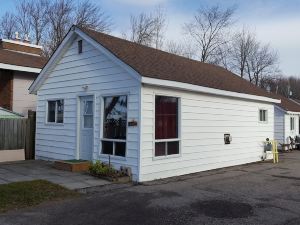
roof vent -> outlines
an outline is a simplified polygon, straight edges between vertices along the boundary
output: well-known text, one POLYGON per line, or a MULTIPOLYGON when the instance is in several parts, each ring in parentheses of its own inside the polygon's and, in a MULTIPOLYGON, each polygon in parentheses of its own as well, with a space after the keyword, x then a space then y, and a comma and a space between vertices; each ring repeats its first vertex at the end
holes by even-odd
POLYGON ((15 39, 16 41, 20 41, 19 33, 17 32, 15 32, 15 39))
POLYGON ((30 41, 28 33, 27 35, 26 33, 23 41, 25 43, 29 43, 30 45, 30 41))

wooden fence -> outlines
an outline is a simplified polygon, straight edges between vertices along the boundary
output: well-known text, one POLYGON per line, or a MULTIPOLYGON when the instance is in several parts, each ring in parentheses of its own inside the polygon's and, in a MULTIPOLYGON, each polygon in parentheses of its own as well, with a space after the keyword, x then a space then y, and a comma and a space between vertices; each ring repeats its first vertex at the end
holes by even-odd
POLYGON ((25 159, 34 159, 35 151, 35 131, 36 113, 33 111, 28 111, 28 118, 10 118, 0 119, 0 150, 8 150, 25 149, 25 159))

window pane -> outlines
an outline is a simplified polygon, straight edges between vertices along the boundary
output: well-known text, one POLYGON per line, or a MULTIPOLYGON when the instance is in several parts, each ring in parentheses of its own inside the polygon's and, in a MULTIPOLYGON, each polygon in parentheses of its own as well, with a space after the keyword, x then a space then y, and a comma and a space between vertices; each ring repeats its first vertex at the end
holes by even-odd
POLYGON ((102 152, 103 154, 107 154, 112 155, 113 153, 113 142, 109 141, 102 141, 102 152))
POLYGON ((267 110, 259 110, 259 121, 267 121, 267 110))
POLYGON ((168 155, 179 154, 179 141, 174 141, 176 142, 167 142, 167 153, 168 155))
POLYGON ((84 115, 84 128, 93 128, 93 115, 84 115))
POLYGON ((155 139, 165 139, 178 138, 178 98, 173 97, 157 96, 155 98, 155 139))
POLYGON ((48 101, 48 116, 47 121, 50 122, 55 122, 55 109, 56 101, 48 101))
POLYGON ((103 136, 104 138, 119 139, 126 139, 127 116, 127 96, 117 96, 113 97, 105 97, 104 100, 104 111, 103 136))
POLYGON ((262 110, 259 110, 259 121, 262 121, 262 110))
POLYGON ((294 118, 290 118, 290 129, 293 130, 294 130, 294 118))
POLYGON ((167 143, 163 142, 157 142, 159 143, 155 143, 155 156, 164 156, 166 155, 165 148, 165 144, 167 143))
POLYGON ((56 122, 59 123, 63 123, 64 106, 64 100, 60 100, 56 101, 57 103, 57 118, 56 122))
POLYGON ((93 115, 93 101, 85 101, 84 108, 84 114, 87 115, 93 115))
POLYGON ((115 142, 115 155, 117 156, 121 156, 125 157, 126 147, 126 143, 124 142, 115 142))

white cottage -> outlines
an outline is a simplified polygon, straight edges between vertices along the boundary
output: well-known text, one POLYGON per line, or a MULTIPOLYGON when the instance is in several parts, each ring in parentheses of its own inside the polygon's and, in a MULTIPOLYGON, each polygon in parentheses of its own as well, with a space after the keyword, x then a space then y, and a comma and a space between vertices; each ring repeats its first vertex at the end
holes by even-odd
POLYGON ((111 162, 115 167, 126 166, 132 169, 133 179, 137 181, 146 181, 253 162, 261 160, 265 138, 274 139, 274 103, 280 103, 279 99, 273 98, 267 93, 221 67, 203 63, 137 44, 118 38, 90 30, 83 30, 73 26, 29 90, 38 96, 36 139, 36 159, 80 159, 108 161, 110 155, 111 162))
POLYGON ((276 104, 274 112, 275 112, 274 124, 275 132, 275 138, 279 143, 284 144, 289 144, 290 142, 290 137, 294 138, 299 135, 300 122, 299 118, 300 114, 300 104, 295 101, 291 99, 284 97, 285 96, 273 95, 281 99, 281 103, 276 104))

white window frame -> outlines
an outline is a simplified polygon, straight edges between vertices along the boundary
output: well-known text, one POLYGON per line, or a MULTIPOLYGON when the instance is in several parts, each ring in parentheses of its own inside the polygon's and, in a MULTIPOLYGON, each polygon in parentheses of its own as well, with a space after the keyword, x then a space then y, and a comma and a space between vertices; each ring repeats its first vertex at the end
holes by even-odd
MULTIPOLYGON (((83 111, 83 118, 81 122, 82 124, 80 125, 82 125, 81 129, 94 129, 94 123, 95 117, 94 113, 95 111, 95 103, 96 105, 94 98, 94 96, 90 95, 92 96, 92 100, 87 100, 83 102, 92 101, 93 103, 93 107, 92 114, 85 114, 83 111), (92 125, 93 127, 87 128, 89 127, 84 127, 84 116, 92 116, 93 118, 93 123, 92 125)), ((80 96, 83 97, 87 97, 85 96, 80 96)))
POLYGON ((48 99, 46 102, 46 115, 45 122, 46 124, 57 125, 63 125, 65 121, 65 99, 60 98, 58 99, 48 99), (55 121, 53 122, 49 122, 48 119, 49 111, 48 113, 49 103, 50 102, 54 101, 53 102, 55 101, 55 121), (63 121, 62 123, 58 123, 57 120, 57 101, 63 101, 63 121))
POLYGON ((295 118, 296 117, 292 116, 290 118, 290 131, 295 131, 295 118))
POLYGON ((128 122, 129 102, 129 93, 112 93, 110 94, 101 95, 100 97, 101 99, 101 108, 100 113, 101 117, 100 130, 100 148, 99 155, 108 157, 108 156, 123 160, 127 158, 128 150, 128 141, 127 143, 128 135, 128 122), (126 123, 126 139, 116 139, 104 138, 103 125, 104 127, 104 113, 105 107, 104 102, 104 98, 109 97, 115 97, 117 96, 126 96, 127 100, 127 114, 126 118, 127 122, 126 123), (113 153, 112 155, 103 153, 102 148, 102 141, 108 141, 113 142, 113 153), (120 142, 125 143, 125 156, 121 156, 115 155, 115 144, 116 142, 120 142))
POLYGON ((260 123, 268 123, 268 110, 263 108, 260 108, 258 111, 258 119, 260 123), (265 120, 261 120, 260 114, 261 116, 260 112, 261 114, 261 111, 265 111, 265 120))
POLYGON ((176 95, 169 94, 157 92, 153 94, 153 103, 154 101, 153 108, 153 152, 153 160, 165 159, 172 158, 181 157, 181 97, 176 95), (155 139, 155 112, 156 96, 170 97, 177 98, 178 100, 178 119, 177 117, 178 125, 178 138, 168 139, 155 139), (168 142, 174 142, 178 140, 179 150, 178 154, 166 155, 168 154, 166 154, 162 156, 155 156, 155 143, 159 143, 162 142, 167 143, 165 146, 165 153, 167 153, 167 148, 168 142))

